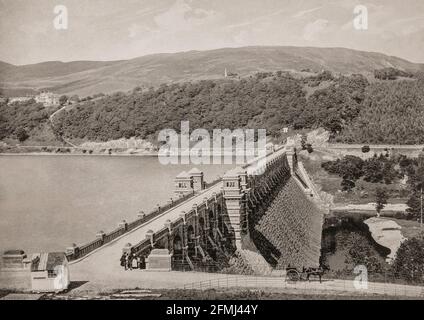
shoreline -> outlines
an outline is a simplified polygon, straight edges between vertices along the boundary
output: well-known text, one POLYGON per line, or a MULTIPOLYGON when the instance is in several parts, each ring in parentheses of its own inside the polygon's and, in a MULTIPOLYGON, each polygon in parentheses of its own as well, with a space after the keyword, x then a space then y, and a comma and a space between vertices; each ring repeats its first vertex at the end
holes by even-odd
POLYGON ((120 156, 124 157, 131 156, 136 156, 157 157, 158 153, 133 154, 123 153, 110 153, 112 154, 98 153, 87 154, 81 153, 61 153, 39 152, 29 152, 15 153, 11 152, 1 153, 0 151, 0 156, 120 156))

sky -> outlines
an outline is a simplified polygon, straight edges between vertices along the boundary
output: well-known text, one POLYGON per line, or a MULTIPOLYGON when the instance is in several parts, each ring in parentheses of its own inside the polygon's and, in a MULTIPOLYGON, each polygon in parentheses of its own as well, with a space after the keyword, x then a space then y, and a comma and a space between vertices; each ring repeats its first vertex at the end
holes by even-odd
POLYGON ((18 65, 57 60, 63 61, 84 60, 114 60, 127 59, 153 53, 172 52, 258 45, 338 47, 380 52, 400 57, 411 61, 424 63, 424 0, 418 0, 141 0, 0 0, 0 60, 18 65), (368 13, 368 27, 365 31, 354 28, 354 8, 358 5, 366 6, 368 13), (53 11, 56 5, 66 6, 68 19, 67 29, 55 29, 54 20, 58 14, 53 11))

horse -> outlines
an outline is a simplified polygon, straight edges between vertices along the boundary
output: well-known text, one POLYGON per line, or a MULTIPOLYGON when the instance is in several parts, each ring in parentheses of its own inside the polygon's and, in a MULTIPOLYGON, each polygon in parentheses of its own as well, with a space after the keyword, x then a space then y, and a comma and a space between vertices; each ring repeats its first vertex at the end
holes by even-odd
POLYGON ((303 272, 307 274, 306 279, 309 283, 310 280, 310 276, 318 276, 319 278, 320 283, 322 283, 322 277, 324 273, 324 269, 321 267, 316 268, 310 267, 306 268, 303 268, 303 272))

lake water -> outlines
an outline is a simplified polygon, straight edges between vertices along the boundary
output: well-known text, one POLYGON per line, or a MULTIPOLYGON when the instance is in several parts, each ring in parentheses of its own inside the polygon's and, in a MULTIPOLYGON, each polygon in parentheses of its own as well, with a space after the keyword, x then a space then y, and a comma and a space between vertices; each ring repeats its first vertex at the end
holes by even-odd
MULTIPOLYGON (((43 251, 63 250, 72 243, 82 244, 95 238, 95 234, 100 230, 109 231, 116 228, 122 219, 129 221, 136 219, 137 213, 141 210, 148 212, 158 204, 165 204, 174 194, 174 177, 183 170, 189 171, 194 165, 161 165, 156 157, 124 156, 21 156, 0 156, 0 251, 11 248, 24 249, 27 253, 43 251)), ((205 180, 210 182, 232 167, 231 165, 202 165, 196 166, 204 172, 205 180)))

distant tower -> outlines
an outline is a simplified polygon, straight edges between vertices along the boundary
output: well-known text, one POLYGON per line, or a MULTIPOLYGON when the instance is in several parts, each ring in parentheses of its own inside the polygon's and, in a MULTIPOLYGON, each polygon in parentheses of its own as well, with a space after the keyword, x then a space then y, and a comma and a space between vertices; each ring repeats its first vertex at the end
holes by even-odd
POLYGON ((225 79, 226 78, 228 77, 227 68, 225 68, 224 75, 225 79))

